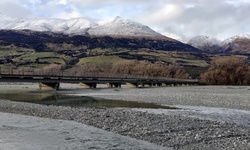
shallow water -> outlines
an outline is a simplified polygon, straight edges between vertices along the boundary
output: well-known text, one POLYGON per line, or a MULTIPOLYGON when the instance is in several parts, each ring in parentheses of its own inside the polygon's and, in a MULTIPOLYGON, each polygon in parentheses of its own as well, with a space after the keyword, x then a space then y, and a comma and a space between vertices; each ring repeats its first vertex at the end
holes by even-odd
POLYGON ((117 107, 138 108, 151 108, 158 109, 156 108, 167 109, 174 109, 173 107, 165 106, 158 105, 153 103, 145 103, 132 101, 112 100, 97 98, 90 97, 86 96, 72 96, 60 94, 52 93, 0 93, 0 99, 5 99, 15 101, 25 102, 41 104, 48 105, 67 106, 76 107, 81 107, 102 108, 113 108, 117 107))

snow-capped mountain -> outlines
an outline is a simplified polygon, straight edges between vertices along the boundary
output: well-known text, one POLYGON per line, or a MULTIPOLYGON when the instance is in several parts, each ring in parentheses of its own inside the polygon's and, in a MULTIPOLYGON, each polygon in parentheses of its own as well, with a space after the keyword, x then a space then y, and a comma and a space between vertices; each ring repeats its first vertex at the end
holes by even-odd
POLYGON ((186 43, 184 37, 181 36, 174 33, 169 32, 160 30, 159 32, 158 30, 158 32, 167 37, 180 41, 184 43, 186 43))
POLYGON ((241 34, 234 36, 223 41, 223 46, 225 50, 231 52, 231 53, 235 53, 240 54, 238 53, 250 54, 250 34, 241 34))
POLYGON ((208 51, 210 52, 214 52, 218 51, 216 52, 222 51, 222 46, 223 48, 222 42, 221 40, 207 36, 203 36, 199 35, 200 36, 196 36, 192 38, 188 41, 188 44, 192 45, 194 47, 202 50, 208 52, 208 51))
POLYGON ((127 36, 151 36, 162 37, 162 35, 154 31, 148 27, 136 22, 130 20, 124 19, 120 17, 116 17, 113 21, 103 25, 94 27, 90 29, 89 29, 88 33, 91 35, 109 35, 122 36, 126 35, 127 36))
POLYGON ((250 53, 250 34, 241 34, 222 40, 218 39, 209 37, 207 36, 196 36, 189 40, 188 43, 189 44, 196 48, 197 48, 206 52, 219 53, 223 52, 236 53, 250 53))
POLYGON ((0 21, 0 29, 17 30, 22 30, 26 29, 34 31, 46 31, 64 33, 69 34, 73 34, 77 33, 82 34, 86 34, 86 31, 90 28, 97 25, 97 24, 92 21, 89 20, 84 18, 79 18, 67 20, 60 19, 40 18, 25 18, 23 19, 15 19, 5 22, 0 21))
POLYGON ((223 45, 226 45, 233 42, 238 39, 250 39, 250 33, 245 33, 247 34, 239 34, 232 37, 228 38, 223 41, 223 45))
POLYGON ((222 41, 218 39, 207 36, 198 35, 200 36, 196 36, 189 40, 188 43, 195 47, 211 46, 216 45, 221 45, 221 43, 222 41))
POLYGON ((118 17, 111 21, 104 23, 105 21, 99 21, 99 22, 95 21, 88 19, 84 18, 64 19, 42 18, 25 18, 19 19, 11 18, 0 13, 0 29, 15 30, 22 30, 26 29, 34 31, 47 31, 59 33, 78 35, 98 35, 121 36, 147 36, 160 37, 164 37, 164 36, 154 31, 148 27, 136 22, 118 17), (103 23, 97 24, 100 22, 103 23))

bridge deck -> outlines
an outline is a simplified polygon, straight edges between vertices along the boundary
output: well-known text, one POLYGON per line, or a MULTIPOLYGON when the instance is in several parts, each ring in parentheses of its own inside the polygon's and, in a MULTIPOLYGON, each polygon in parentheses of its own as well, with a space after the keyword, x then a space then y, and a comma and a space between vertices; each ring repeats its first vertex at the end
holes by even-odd
POLYGON ((156 84, 160 86, 160 85, 165 84, 165 85, 172 84, 198 84, 197 80, 184 79, 164 78, 151 77, 139 76, 135 76, 113 75, 108 75, 94 74, 90 75, 82 73, 73 72, 67 73, 69 72, 60 72, 54 73, 52 74, 51 72, 47 73, 41 71, 37 72, 34 71, 32 72, 17 71, 9 70, 9 72, 4 72, 0 70, 0 82, 30 82, 43 83, 42 87, 46 85, 50 86, 54 88, 58 88, 59 87, 59 83, 82 83, 82 85, 92 88, 96 88, 96 84, 102 84, 107 83, 112 87, 120 87, 122 83, 123 84, 128 83, 133 86, 138 87, 138 85, 147 85, 151 86, 156 84))
POLYGON ((198 83, 198 81, 197 80, 183 79, 162 78, 129 78, 107 77, 85 77, 65 76, 54 76, 42 75, 44 76, 38 75, 6 75, 0 74, 0 82, 52 82, 75 83, 81 83, 79 82, 90 83, 94 82, 97 83, 123 83, 132 82, 130 83, 139 82, 145 82, 164 83, 184 83, 182 84, 189 83, 198 83))

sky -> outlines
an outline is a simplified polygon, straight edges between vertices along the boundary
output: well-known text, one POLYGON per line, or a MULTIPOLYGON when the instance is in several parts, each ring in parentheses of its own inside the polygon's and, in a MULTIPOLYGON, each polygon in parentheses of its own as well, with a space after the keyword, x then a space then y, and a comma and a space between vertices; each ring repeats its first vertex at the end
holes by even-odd
POLYGON ((11 0, 0 0, 0 12, 10 17, 23 18, 45 17, 48 18, 61 18, 65 19, 81 17, 97 20, 109 20, 118 16, 135 21, 148 26, 153 29, 161 33, 183 41, 197 35, 204 35, 213 37, 223 39, 239 34, 246 34, 250 32, 250 18, 248 14, 250 14, 250 0, 11 0))

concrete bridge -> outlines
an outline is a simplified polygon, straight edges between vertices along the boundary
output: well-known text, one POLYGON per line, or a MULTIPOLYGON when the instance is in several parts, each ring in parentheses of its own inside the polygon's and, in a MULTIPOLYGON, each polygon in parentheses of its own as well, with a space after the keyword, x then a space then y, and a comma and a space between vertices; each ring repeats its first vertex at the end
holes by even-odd
POLYGON ((44 90, 59 89, 60 83, 75 83, 80 84, 80 87, 85 88, 96 88, 98 84, 107 84, 107 87, 112 88, 120 88, 122 84, 132 88, 143 87, 153 87, 170 86, 193 85, 197 85, 199 81, 195 80, 184 79, 162 78, 150 77, 134 76, 114 75, 88 74, 73 72, 66 72, 60 71, 62 72, 53 73, 43 72, 42 70, 38 71, 29 71, 25 72, 24 70, 11 70, 4 72, 0 69, 0 82, 32 82, 39 83, 39 89, 44 90))

